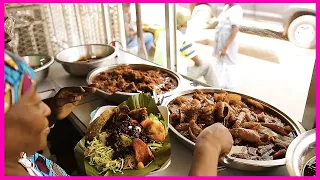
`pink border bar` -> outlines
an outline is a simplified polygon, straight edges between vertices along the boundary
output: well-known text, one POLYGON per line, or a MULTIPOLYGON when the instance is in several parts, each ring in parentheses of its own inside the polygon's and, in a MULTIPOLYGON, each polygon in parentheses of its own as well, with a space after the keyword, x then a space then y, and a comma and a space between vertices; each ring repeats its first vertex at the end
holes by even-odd
POLYGON ((278 0, 280 1, 274 0, 260 0, 256 1, 246 0, 226 0, 224 1, 220 0, 214 1, 210 0, 212 1, 186 0, 177 0, 173 1, 165 0, 120 0, 122 1, 116 0, 64 0, 66 1, 60 0, 33 0, 35 1, 29 0, 4 0, 5 3, 201 3, 206 2, 206 3, 210 2, 219 3, 233 2, 240 3, 314 3, 317 1, 315 0, 290 0, 278 0))
MULTIPOLYGON (((172 1, 148 0, 125 0, 121 1, 109 0, 110 1, 96 0, 45 0, 34 1, 28 0, 5 0, 4 3, 66 3, 103 3, 101 2, 110 3, 143 3, 141 2, 148 3, 173 3, 172 1)), ((10 177, 4 176, 4 121, 4 116, 1 116, 2 121, 1 126, 1 137, 3 141, 0 141, 1 145, 0 152, 0 160, 1 164, 0 173, 2 177, 0 179, 7 179, 18 180, 36 178, 34 177, 10 177)), ((302 0, 298 1, 294 0, 289 1, 287 0, 279 0, 281 1, 273 0, 267 1, 263 0, 259 1, 252 1, 248 0, 236 1, 224 0, 226 1, 217 0, 219 1, 212 1, 210 2, 221 3, 231 2, 244 3, 294 3, 292 2, 301 3, 306 3, 311 2, 315 3, 317 1, 306 0, 302 0)), ((105 179, 105 177, 50 177, 50 178, 61 179, 80 179, 78 180, 85 179, 105 179)), ((244 176, 244 177, 237 176, 237 177, 213 177, 219 179, 229 179, 234 178, 246 180, 251 179, 257 179, 257 177, 251 177, 253 176, 248 177, 244 176)), ((167 179, 180 179, 185 178, 197 180, 196 179, 208 179, 214 178, 212 177, 165 177, 167 179)), ((271 179, 294 179, 292 178, 299 179, 316 179, 312 177, 279 177, 275 176, 271 179)), ((191 3, 202 2, 204 1, 191 0, 185 1, 181 0, 177 0, 173 2, 180 3, 191 3)), ((164 177, 130 177, 130 179, 141 179, 145 178, 152 179, 163 179, 164 177)), ((124 179, 127 177, 106 177, 108 179, 113 179, 117 180, 124 179)), ((1 109, 0 107, 1 114, 4 114, 4 103, 1 103, 1 109)), ((271 178, 269 177, 259 177, 259 179, 264 180, 262 179, 268 180, 271 178)), ((1 39, 4 39, 4 30, 2 27, 1 39)), ((320 97, 316 96, 316 104, 319 105, 319 98, 320 97)), ((5 44, 1 43, 1 50, 3 54, 4 45, 5 44)), ((3 72, 5 66, 0 66, 0 72, 3 72)), ((4 5, 1 6, 1 12, 5 12, 4 11, 4 5)), ((4 87, 4 82, 3 80, 0 82, 2 87, 4 87)), ((3 19, 4 14, 2 13, 0 18, 3 22, 3 19)), ((319 110, 316 111, 316 116, 319 117, 319 110)), ((319 70, 318 64, 316 62, 316 70, 319 70)), ((0 95, 3 100, 4 93, 1 93, 0 95)), ((320 75, 317 74, 316 78, 319 79, 320 75)), ((317 84, 315 89, 319 89, 318 84, 317 84)), ((319 18, 317 18, 317 24, 319 24, 319 18)), ((319 125, 318 119, 316 123, 318 127, 319 125)), ((317 3, 317 9, 319 9, 319 5, 317 3)), ((2 80, 4 74, 1 73, 2 80)), ((318 154, 319 149, 316 153, 318 154)), ((317 41, 318 43, 318 36, 317 41)), ((318 134, 317 137, 318 140, 318 134)))

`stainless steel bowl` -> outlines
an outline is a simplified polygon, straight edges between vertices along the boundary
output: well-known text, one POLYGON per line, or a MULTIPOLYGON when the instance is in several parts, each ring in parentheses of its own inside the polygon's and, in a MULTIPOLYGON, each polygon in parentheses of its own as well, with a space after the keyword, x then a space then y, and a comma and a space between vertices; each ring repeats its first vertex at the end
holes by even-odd
POLYGON ((101 44, 87 44, 89 45, 84 45, 72 47, 63 50, 56 55, 56 61, 59 62, 68 73, 75 76, 86 76, 89 72, 98 67, 109 65, 113 62, 109 61, 114 58, 117 54, 117 50, 112 46, 101 44), (86 62, 80 62, 78 61, 83 58, 94 58, 97 59, 92 61, 86 62))
MULTIPOLYGON (((87 81, 88 85, 92 84, 93 82, 94 77, 96 77, 99 73, 116 68, 119 66, 123 65, 127 65, 133 68, 138 69, 159 69, 163 72, 167 73, 176 79, 178 85, 177 88, 164 94, 158 96, 168 97, 178 92, 181 87, 180 88, 182 78, 179 74, 162 67, 156 65, 138 64, 120 64, 118 65, 113 65, 105 67, 102 67, 95 69, 89 73, 87 77, 87 81)), ((128 99, 128 97, 138 94, 136 93, 117 92, 112 94, 98 89, 97 91, 98 95, 99 95, 110 100, 117 104, 119 104, 128 99)))
POLYGON ((22 57, 27 64, 34 69, 34 70, 36 74, 36 80, 37 82, 41 82, 45 80, 48 76, 49 72, 49 68, 54 62, 54 57, 50 56, 42 55, 29 55, 31 56, 26 56, 22 57))
MULTIPOLYGON (((276 160, 263 161, 251 160, 247 160, 238 158, 230 157, 226 158, 224 155, 219 161, 222 165, 233 168, 241 170, 252 171, 262 171, 267 170, 274 167, 285 165, 285 158, 276 160)), ((224 90, 227 92, 241 95, 242 97, 249 98, 255 100, 259 102, 263 105, 265 109, 270 111, 282 120, 286 122, 296 131, 297 135, 299 135, 305 131, 303 127, 298 123, 294 121, 289 117, 285 114, 273 106, 255 98, 239 93, 228 90, 224 90)), ((222 89, 208 88, 193 88, 195 89, 186 90, 178 93, 170 97, 164 101, 163 106, 168 106, 171 101, 180 96, 189 94, 195 92, 196 89, 202 90, 205 93, 217 93, 222 89)), ((170 124, 169 128, 180 141, 190 149, 193 150, 195 145, 195 143, 182 135, 170 124)))
POLYGON ((316 131, 317 130, 313 129, 302 134, 295 139, 289 146, 287 150, 286 157, 286 166, 290 176, 303 176, 304 169, 307 163, 316 156, 316 131))

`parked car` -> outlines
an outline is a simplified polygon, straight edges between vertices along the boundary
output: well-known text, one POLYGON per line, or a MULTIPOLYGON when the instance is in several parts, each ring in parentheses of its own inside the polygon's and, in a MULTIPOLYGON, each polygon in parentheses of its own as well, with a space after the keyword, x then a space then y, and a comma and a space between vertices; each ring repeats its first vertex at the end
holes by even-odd
MULTIPOLYGON (((244 13, 244 19, 252 20, 256 22, 267 22, 280 24, 283 28, 282 30, 284 36, 287 36, 290 42, 299 47, 306 48, 315 48, 316 42, 316 3, 287 3, 277 4, 267 3, 243 4, 241 3, 244 13)), ((209 4, 204 3, 200 4, 193 4, 189 5, 190 10, 191 8, 193 18, 197 18, 197 21, 201 20, 205 22, 209 19, 214 16, 218 16, 223 9, 224 4, 209 4)), ((186 4, 182 5, 186 7, 186 4)))

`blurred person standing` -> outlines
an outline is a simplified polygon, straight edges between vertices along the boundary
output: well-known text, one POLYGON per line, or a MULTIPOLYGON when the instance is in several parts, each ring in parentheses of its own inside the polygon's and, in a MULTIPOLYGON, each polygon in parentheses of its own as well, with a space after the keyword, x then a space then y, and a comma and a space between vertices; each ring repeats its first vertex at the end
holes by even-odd
POLYGON ((148 53, 149 54, 151 48, 154 42, 154 36, 153 34, 149 32, 145 32, 143 33, 143 37, 138 40, 137 32, 134 27, 131 21, 131 14, 130 10, 131 4, 129 3, 124 3, 123 5, 124 15, 125 35, 126 33, 127 46, 128 48, 132 48, 138 46, 139 51, 142 47, 141 44, 145 46, 148 53))
MULTIPOLYGON (((178 65, 177 69, 178 73, 183 74, 181 75, 186 75, 192 78, 197 79, 203 76, 207 84, 208 84, 214 87, 219 87, 218 82, 216 76, 214 72, 214 68, 213 63, 210 63, 199 58, 195 45, 190 41, 189 41, 185 35, 187 27, 187 23, 190 19, 190 17, 178 11, 176 15, 177 21, 177 29, 176 33, 177 49, 178 54, 177 61, 178 65), (195 66, 188 67, 188 63, 189 65, 192 60, 195 66)), ((154 58, 154 62, 159 65, 167 67, 166 38, 166 32, 162 31, 159 35, 156 45, 155 53, 154 58)))
POLYGON ((217 19, 218 23, 216 27, 215 38, 215 42, 213 54, 214 57, 217 58, 217 63, 215 69, 220 87, 221 88, 230 89, 234 89, 237 85, 239 79, 239 75, 237 72, 237 68, 236 64, 237 62, 236 57, 238 53, 239 45, 236 39, 239 29, 239 27, 243 17, 243 10, 241 6, 237 4, 233 4, 229 3, 231 4, 226 4, 223 10, 220 14, 217 19))

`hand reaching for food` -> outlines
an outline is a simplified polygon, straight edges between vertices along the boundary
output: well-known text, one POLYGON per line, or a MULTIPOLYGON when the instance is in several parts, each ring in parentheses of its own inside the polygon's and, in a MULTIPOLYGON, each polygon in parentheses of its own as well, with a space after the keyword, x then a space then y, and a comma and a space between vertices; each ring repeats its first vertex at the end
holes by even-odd
POLYGON ((217 169, 219 157, 224 154, 228 154, 231 150, 233 144, 233 140, 229 130, 220 123, 216 123, 206 128, 201 132, 197 138, 192 165, 190 170, 189 175, 194 176, 217 176, 217 169), (201 166, 198 165, 201 164, 201 166))
POLYGON ((73 109, 79 102, 82 98, 84 96, 93 93, 95 93, 96 89, 97 88, 87 87, 66 87, 61 89, 60 89, 58 93, 55 95, 50 103, 50 107, 52 112, 50 117, 56 120, 61 120, 65 118, 71 113, 73 109))
POLYGON ((226 154, 228 154, 230 151, 232 147, 233 143, 233 139, 231 134, 228 129, 220 123, 216 123, 208 127, 201 131, 201 132, 197 138, 196 147, 197 149, 197 144, 201 144, 205 143, 209 144, 214 147, 217 151, 219 155, 226 154))

